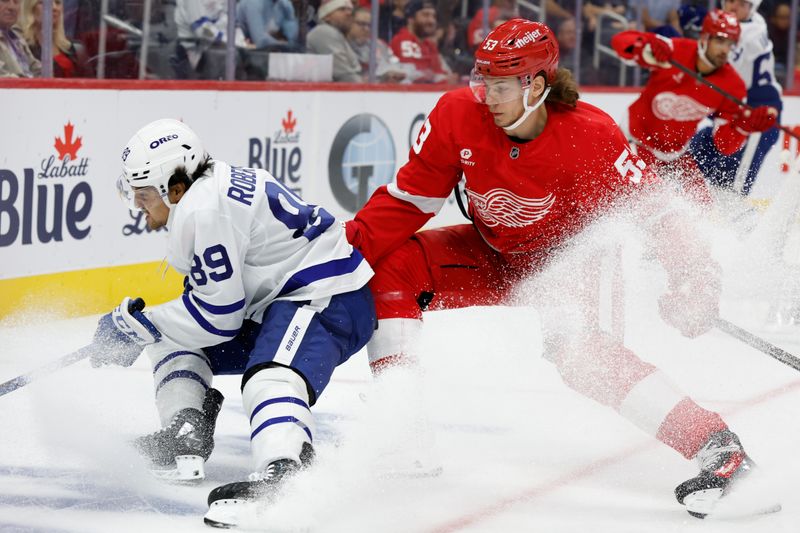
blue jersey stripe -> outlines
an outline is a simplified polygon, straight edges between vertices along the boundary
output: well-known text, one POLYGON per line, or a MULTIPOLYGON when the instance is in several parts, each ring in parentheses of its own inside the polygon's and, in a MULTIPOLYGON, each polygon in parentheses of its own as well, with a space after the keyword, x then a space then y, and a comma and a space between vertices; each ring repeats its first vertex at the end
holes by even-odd
POLYGON ((251 434, 251 440, 261 431, 269 426, 281 423, 294 423, 303 429, 306 433, 311 441, 313 442, 313 437, 308 427, 300 420, 292 416, 286 416, 282 417, 276 417, 267 420, 258 426, 251 434))
POLYGON ((218 19, 213 19, 203 16, 191 23, 190 28, 195 31, 206 22, 209 22, 213 24, 217 23, 218 19))
POLYGON ((154 374, 166 363, 171 360, 177 357, 184 355, 192 355, 202 359, 210 368, 210 363, 208 359, 205 355, 199 353, 188 351, 177 351, 169 354, 160 361, 154 366, 153 373, 154 374))
POLYGON ((318 281, 328 278, 345 275, 354 272, 364 259, 360 252, 354 249, 349 257, 330 261, 309 267, 294 273, 285 284, 278 294, 278 297, 289 294, 294 291, 318 281))
POLYGON ((205 390, 208 390, 209 386, 201 376, 194 372, 186 370, 179 370, 170 373, 162 379, 156 388, 156 395, 163 386, 170 381, 181 378, 190 379, 195 381, 201 384, 205 390))
POLYGON ((193 293, 189 293, 193 299, 201 308, 210 313, 218 315, 233 313, 245 307, 246 301, 244 298, 241 300, 232 304, 222 305, 214 305, 203 301, 193 293))
POLYGON ((260 403, 254 410, 250 418, 250 422, 252 423, 253 419, 260 410, 269 405, 280 403, 290 403, 302 406, 306 409, 310 409, 306 402, 301 399, 292 397, 279 397, 277 398, 273 398, 260 403))
POLYGON ((188 295, 185 292, 182 296, 183 303, 190 314, 199 325, 208 332, 223 337, 235 337, 239 331, 239 327, 235 330, 226 330, 218 329, 206 320, 192 302, 188 295))

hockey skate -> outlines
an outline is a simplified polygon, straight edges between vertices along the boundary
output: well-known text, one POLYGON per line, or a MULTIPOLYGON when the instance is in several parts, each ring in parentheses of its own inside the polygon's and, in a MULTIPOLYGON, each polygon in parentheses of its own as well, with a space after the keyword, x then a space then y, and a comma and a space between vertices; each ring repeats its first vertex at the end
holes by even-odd
POLYGON ((764 495, 755 499, 748 497, 747 501, 737 502, 733 513, 730 505, 731 493, 738 494, 742 482, 746 477, 749 484, 756 464, 745 453, 736 434, 727 429, 714 434, 698 453, 696 457, 701 469, 699 475, 686 481, 676 487, 675 494, 679 503, 685 505, 690 515, 702 519, 707 516, 724 518, 747 515, 763 514, 780 511, 781 507, 777 502, 764 501, 764 495), (724 496, 726 501, 719 504, 724 496))
POLYGON ((221 528, 230 528, 239 526, 245 514, 253 512, 255 506, 260 500, 271 501, 276 497, 286 478, 290 477, 302 469, 310 465, 314 457, 314 450, 311 444, 304 442, 300 455, 301 463, 288 459, 279 459, 272 462, 263 471, 250 474, 248 481, 235 482, 220 486, 212 490, 208 497, 209 508, 204 518, 204 522, 209 526, 221 528))
POLYGON ((221 393, 215 389, 209 388, 204 399, 202 412, 193 408, 186 408, 177 413, 168 426, 158 431, 135 440, 134 445, 139 452, 150 461, 151 471, 155 477, 168 481, 183 482, 201 480, 205 478, 204 463, 209 457, 214 447, 213 436, 217 417, 224 399, 221 393))

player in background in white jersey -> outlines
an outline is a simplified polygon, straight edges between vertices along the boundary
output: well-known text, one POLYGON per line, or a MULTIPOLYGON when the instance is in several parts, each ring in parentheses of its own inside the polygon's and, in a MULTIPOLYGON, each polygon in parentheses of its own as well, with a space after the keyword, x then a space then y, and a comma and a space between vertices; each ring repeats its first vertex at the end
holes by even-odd
MULTIPOLYGON (((769 106, 782 111, 781 94, 782 90, 775 77, 773 47, 768 35, 766 22, 757 10, 762 0, 723 0, 722 6, 725 11, 734 14, 740 22, 741 37, 730 53, 729 62, 744 81, 747 89, 747 104, 752 107, 769 106)), ((746 197, 750 192, 766 155, 778 139, 780 130, 776 127, 763 132, 753 132, 740 150, 727 157, 718 151, 713 142, 713 128, 709 126, 702 129, 694 136, 690 145, 690 151, 708 181, 718 187, 732 190, 746 197)))
POLYGON ((117 309, 101 318, 95 336, 94 364, 132 364, 145 348, 154 368, 156 404, 164 429, 136 440, 136 445, 161 477, 177 480, 203 479, 203 466, 213 447, 213 430, 223 396, 211 387, 213 374, 242 374, 242 401, 250 422, 254 472, 248 481, 226 484, 211 491, 206 523, 224 527, 236 525, 243 504, 275 493, 283 478, 305 466, 313 456, 314 421, 310 409, 329 382, 333 370, 366 344, 377 325, 373 300, 366 284, 374 273, 361 254, 348 243, 342 225, 323 208, 305 203, 264 170, 235 167, 209 157, 197 135, 178 120, 162 119, 147 125, 134 135, 122 153, 123 173, 117 185, 131 208, 145 211, 149 228, 168 227, 167 262, 186 276, 181 297, 143 312, 127 297, 117 309))

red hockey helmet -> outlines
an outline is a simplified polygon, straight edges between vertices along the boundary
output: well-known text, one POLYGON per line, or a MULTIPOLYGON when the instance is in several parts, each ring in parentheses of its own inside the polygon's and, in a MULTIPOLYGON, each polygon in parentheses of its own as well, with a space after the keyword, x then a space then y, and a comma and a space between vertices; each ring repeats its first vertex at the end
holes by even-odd
POLYGON ((734 14, 726 12, 720 9, 716 9, 709 12, 703 20, 701 35, 706 35, 726 38, 738 43, 741 33, 741 28, 738 19, 734 14))
POLYGON ((538 73, 543 72, 548 83, 554 82, 559 59, 559 46, 554 34, 546 24, 519 18, 514 18, 500 25, 488 34, 475 53, 475 73, 481 76, 502 77, 515 76, 519 77, 530 76, 531 81, 538 73))

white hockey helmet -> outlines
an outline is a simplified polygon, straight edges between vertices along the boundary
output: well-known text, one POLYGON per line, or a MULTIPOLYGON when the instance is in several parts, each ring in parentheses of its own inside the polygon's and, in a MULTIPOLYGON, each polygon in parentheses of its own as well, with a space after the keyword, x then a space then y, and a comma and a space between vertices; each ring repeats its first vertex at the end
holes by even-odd
POLYGON ((206 159, 207 155, 200 139, 189 127, 182 122, 174 119, 160 119, 148 124, 136 132, 127 144, 122 153, 123 170, 118 182, 118 191, 134 206, 134 190, 149 187, 155 188, 157 192, 169 206, 168 194, 170 178, 174 175, 177 169, 185 169, 186 175, 191 176, 206 159))

